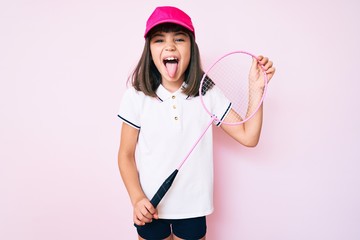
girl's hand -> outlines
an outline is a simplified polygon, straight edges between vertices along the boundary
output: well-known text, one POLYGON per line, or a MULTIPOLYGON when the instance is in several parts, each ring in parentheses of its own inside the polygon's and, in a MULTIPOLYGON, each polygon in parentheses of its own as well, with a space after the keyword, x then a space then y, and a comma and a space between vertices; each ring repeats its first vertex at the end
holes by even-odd
POLYGON ((265 57, 260 55, 259 57, 258 55, 258 59, 253 58, 253 60, 249 75, 249 77, 250 81, 259 82, 263 82, 263 77, 262 70, 260 65, 262 65, 266 73, 268 78, 268 82, 270 81, 273 76, 275 72, 275 67, 273 66, 273 62, 268 59, 270 58, 265 57))
POLYGON ((151 222, 153 218, 158 219, 157 210, 155 209, 147 198, 143 198, 134 204, 133 219, 135 224, 141 226, 151 222))

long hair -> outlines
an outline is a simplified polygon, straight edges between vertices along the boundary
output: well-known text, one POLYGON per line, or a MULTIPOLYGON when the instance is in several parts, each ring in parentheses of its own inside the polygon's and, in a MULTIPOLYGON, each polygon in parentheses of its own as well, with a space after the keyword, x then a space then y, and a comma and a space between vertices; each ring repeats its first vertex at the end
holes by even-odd
POLYGON ((185 72, 185 80, 186 85, 182 88, 183 93, 192 96, 198 96, 198 92, 200 84, 201 79, 204 73, 202 69, 199 49, 194 36, 192 32, 185 28, 179 25, 170 23, 165 23, 157 26, 152 29, 147 35, 145 42, 144 48, 140 59, 138 63, 133 72, 128 79, 137 91, 142 91, 146 95, 156 97, 156 91, 161 83, 161 74, 157 69, 152 59, 150 49, 150 42, 151 38, 154 33, 159 31, 166 32, 176 32, 180 31, 184 32, 189 35, 191 43, 191 55, 189 64, 185 72))

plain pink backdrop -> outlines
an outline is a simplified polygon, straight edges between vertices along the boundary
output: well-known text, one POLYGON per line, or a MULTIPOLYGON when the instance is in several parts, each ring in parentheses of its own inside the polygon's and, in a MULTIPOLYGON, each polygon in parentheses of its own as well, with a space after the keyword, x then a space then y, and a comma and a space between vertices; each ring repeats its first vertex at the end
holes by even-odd
POLYGON ((249 240, 344 240, 360 240, 360 165, 359 142, 360 102, 356 94, 360 88, 358 69, 360 52, 359 4, 356 0, 252 1, 225 0, 221 1, 156 1, 138 0, 128 1, 100 0, 30 1, 0 1, 0 240, 62 240, 135 239, 130 202, 117 170, 117 150, 119 143, 120 122, 116 115, 127 77, 141 54, 144 41, 142 37, 147 17, 157 5, 175 5, 186 11, 192 17, 197 33, 197 39, 203 58, 204 66, 225 52, 232 50, 244 50, 271 57, 277 68, 277 74, 271 82, 265 105, 265 117, 261 141, 256 149, 247 149, 238 145, 216 128, 215 133, 215 213, 208 218, 208 240, 238 239, 249 240))

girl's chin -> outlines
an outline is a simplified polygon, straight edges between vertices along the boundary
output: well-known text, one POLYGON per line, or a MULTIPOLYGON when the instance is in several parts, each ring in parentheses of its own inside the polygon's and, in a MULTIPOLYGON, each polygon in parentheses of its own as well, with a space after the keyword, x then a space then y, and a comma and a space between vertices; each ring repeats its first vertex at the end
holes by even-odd
POLYGON ((176 85, 181 85, 183 82, 183 80, 177 79, 163 79, 162 82, 163 84, 176 85))
POLYGON ((180 77, 177 75, 176 75, 172 77, 168 75, 166 75, 162 77, 163 81, 174 82, 183 82, 184 76, 180 76, 180 77))

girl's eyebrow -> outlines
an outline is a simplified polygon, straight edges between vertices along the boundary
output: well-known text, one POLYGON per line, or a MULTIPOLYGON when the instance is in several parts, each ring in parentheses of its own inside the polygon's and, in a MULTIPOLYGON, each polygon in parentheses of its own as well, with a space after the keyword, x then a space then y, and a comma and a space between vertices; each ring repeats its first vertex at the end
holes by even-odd
POLYGON ((163 33, 159 32, 155 33, 152 35, 152 38, 157 37, 162 37, 165 35, 163 33))
POLYGON ((184 32, 182 31, 178 31, 180 32, 176 32, 174 35, 176 36, 181 35, 187 36, 188 35, 184 32))

